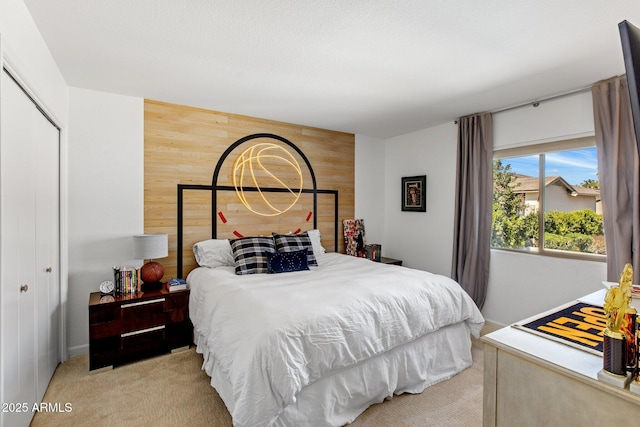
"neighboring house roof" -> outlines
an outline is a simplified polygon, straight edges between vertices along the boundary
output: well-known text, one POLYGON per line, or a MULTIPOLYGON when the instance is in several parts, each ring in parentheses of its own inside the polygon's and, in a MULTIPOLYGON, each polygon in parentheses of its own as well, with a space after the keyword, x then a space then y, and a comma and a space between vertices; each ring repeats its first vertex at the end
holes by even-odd
POLYGON ((586 187, 577 186, 573 186, 573 187, 578 194, 577 195, 579 196, 596 197, 599 201, 600 197, 600 190, 586 187))
MULTIPOLYGON (((570 184, 560 176, 550 176, 545 178, 545 187, 552 185, 560 185, 565 187, 568 193, 577 196, 594 197, 599 200, 600 198, 600 190, 570 184)), ((511 184, 515 193, 524 193, 539 192, 539 187, 538 178, 524 175, 517 175, 515 180, 511 184)))

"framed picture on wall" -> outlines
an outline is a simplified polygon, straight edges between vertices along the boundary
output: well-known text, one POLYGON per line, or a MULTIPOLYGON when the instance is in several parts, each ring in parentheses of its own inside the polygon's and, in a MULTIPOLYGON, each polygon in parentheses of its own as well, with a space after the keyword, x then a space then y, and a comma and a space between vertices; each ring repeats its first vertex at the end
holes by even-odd
POLYGON ((401 211, 426 212, 426 175, 420 175, 422 176, 405 177, 401 178, 402 189, 401 193, 402 197, 401 211))

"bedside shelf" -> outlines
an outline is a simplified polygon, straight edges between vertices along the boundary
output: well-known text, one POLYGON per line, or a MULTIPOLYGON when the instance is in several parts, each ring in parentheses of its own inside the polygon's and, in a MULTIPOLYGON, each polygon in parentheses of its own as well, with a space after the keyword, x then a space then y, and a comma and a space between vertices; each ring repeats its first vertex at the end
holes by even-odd
POLYGON ((386 264, 389 264, 402 266, 402 260, 400 260, 392 258, 385 257, 381 257, 379 262, 386 264))
POLYGON ((91 293, 89 301, 89 326, 90 344, 89 367, 91 371, 102 368, 116 366, 168 352, 183 347, 187 347, 193 342, 192 327, 188 314, 189 290, 171 292, 163 289, 133 294, 106 298, 98 292, 91 293))

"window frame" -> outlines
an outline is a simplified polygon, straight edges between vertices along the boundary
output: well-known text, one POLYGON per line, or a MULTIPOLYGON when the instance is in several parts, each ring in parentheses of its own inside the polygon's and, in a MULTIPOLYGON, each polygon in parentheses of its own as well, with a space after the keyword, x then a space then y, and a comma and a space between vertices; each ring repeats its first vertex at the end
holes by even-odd
POLYGON ((595 147, 595 136, 582 137, 541 143, 524 145, 499 149, 495 149, 493 153, 493 161, 518 157, 533 156, 538 156, 538 189, 539 193, 538 218, 538 236, 539 246, 534 250, 528 249, 507 248, 490 246, 491 250, 512 252, 517 253, 568 259, 572 259, 603 262, 607 261, 607 255, 580 252, 566 251, 555 249, 545 249, 544 230, 545 226, 544 221, 544 217, 546 205, 546 187, 544 184, 546 179, 545 172, 546 154, 561 151, 567 151, 595 147))

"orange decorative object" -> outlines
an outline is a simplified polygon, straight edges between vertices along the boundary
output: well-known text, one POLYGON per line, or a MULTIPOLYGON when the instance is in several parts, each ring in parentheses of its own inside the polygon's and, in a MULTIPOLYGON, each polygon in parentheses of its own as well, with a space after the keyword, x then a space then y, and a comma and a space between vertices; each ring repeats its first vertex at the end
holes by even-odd
POLYGON ((141 278, 144 283, 153 283, 160 282, 164 274, 164 268, 159 262, 152 261, 143 265, 141 269, 141 278))

